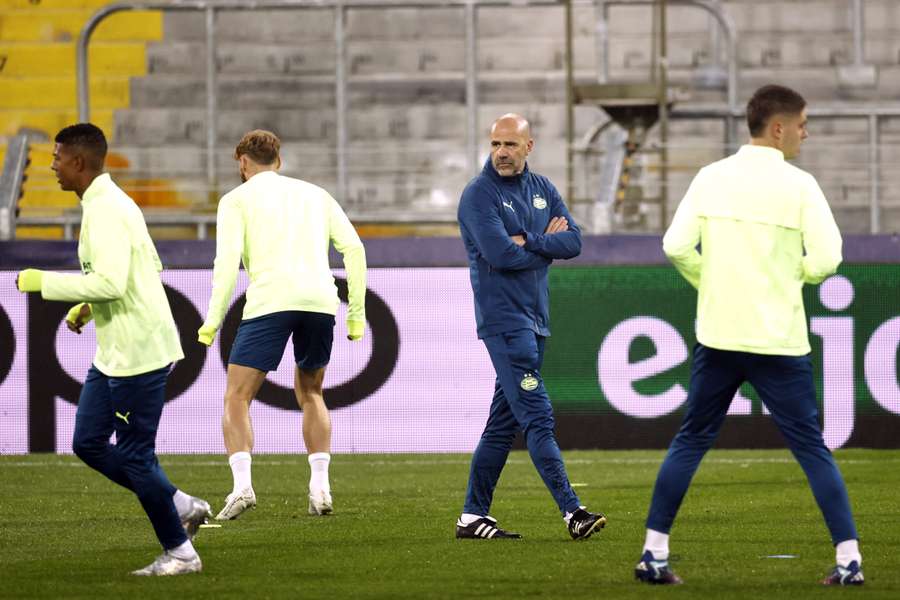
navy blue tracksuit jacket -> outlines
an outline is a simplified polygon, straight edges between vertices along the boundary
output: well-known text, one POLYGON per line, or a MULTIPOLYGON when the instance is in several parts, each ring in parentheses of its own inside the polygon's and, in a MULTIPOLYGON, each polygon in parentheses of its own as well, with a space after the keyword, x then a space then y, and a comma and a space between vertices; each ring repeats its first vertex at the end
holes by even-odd
POLYGON ((541 336, 549 336, 549 293, 547 275, 552 260, 573 258, 581 252, 581 234, 555 187, 547 178, 530 171, 527 165, 519 176, 501 177, 488 159, 481 173, 472 180, 463 191, 458 210, 458 221, 468 256, 471 282, 474 294, 478 338, 482 338, 510 331, 529 329, 541 336), (568 231, 549 235, 543 234, 551 218, 563 216, 568 220, 568 231), (517 246, 509 236, 525 235, 525 247, 517 246))

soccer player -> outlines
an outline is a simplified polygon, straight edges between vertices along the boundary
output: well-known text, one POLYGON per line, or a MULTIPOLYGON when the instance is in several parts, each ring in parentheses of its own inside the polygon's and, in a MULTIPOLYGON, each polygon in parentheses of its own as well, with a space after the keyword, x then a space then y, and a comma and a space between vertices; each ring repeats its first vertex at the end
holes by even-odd
POLYGON ((807 134, 806 102, 797 92, 771 84, 756 91, 746 108, 751 140, 733 155, 703 168, 694 178, 663 239, 664 252, 689 283, 698 289, 697 331, 685 417, 659 470, 646 525, 646 542, 634 575, 644 583, 679 584, 682 580, 668 568, 669 532, 696 469, 718 434, 734 395, 745 380, 752 383, 805 473, 836 548, 836 566, 823 584, 856 585, 864 583, 857 534, 843 478, 821 435, 802 293, 804 283, 817 284, 836 270, 841 260, 841 237, 823 193, 813 176, 785 162, 796 157, 807 134))
POLYGON ((307 182, 280 175, 280 141, 272 132, 257 130, 246 133, 234 151, 243 183, 220 200, 217 216, 217 246, 211 296, 206 320, 198 332, 199 342, 209 345, 220 327, 233 291, 241 260, 250 278, 243 315, 229 358, 222 424, 224 439, 233 475, 233 488, 216 520, 234 519, 257 503, 251 480, 251 454, 254 436, 248 408, 268 373, 280 364, 288 339, 292 335, 295 364, 295 394, 303 415, 303 436, 311 469, 308 510, 312 515, 328 515, 333 509, 329 478, 331 426, 322 391, 323 377, 332 351, 334 320, 340 302, 329 264, 328 249, 331 242, 343 256, 348 286, 347 330, 350 341, 363 337, 365 321, 366 262, 363 244, 341 207, 324 189, 307 182))
POLYGON ((546 338, 549 334, 548 268, 554 259, 575 258, 581 251, 581 234, 556 189, 548 179, 529 170, 526 160, 533 147, 529 123, 517 114, 506 114, 494 122, 490 132, 491 153, 482 170, 464 189, 458 209, 458 219, 469 262, 470 277, 474 294, 478 337, 485 343, 497 376, 488 420, 472 459, 465 504, 456 526, 456 537, 483 539, 520 538, 520 534, 501 529, 489 513, 493 494, 517 430, 523 430, 530 457, 561 512, 573 539, 586 539, 606 524, 605 515, 587 512, 572 489, 555 436, 552 406, 540 374, 546 338))
POLYGON ((175 575, 200 571, 203 565, 190 540, 210 513, 209 504, 174 488, 159 464, 155 452, 156 435, 165 399, 165 386, 172 364, 183 357, 178 334, 159 274, 163 268, 138 206, 103 171, 108 146, 103 132, 93 124, 83 123, 61 129, 55 139, 52 168, 63 191, 73 191, 80 198, 83 211, 78 249, 82 275, 61 274, 32 269, 21 270, 16 281, 21 292, 39 292, 47 300, 78 302, 66 315, 67 328, 78 335, 89 321, 95 320, 97 351, 78 400, 72 451, 87 464, 115 482, 135 493, 151 522, 164 553, 148 566, 132 573, 136 575, 175 575), (111 433, 116 432, 116 444, 109 444, 111 433))

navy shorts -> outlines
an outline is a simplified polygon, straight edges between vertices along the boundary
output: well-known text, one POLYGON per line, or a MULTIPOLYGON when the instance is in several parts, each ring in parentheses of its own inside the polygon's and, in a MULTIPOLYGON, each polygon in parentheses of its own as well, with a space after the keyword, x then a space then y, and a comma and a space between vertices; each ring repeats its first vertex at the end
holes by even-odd
POLYGON ((295 362, 301 370, 315 370, 325 366, 329 363, 333 342, 333 330, 335 323, 335 317, 329 314, 301 311, 281 311, 242 321, 239 326, 235 340, 230 353, 229 363, 250 367, 266 372, 276 370, 281 361, 288 339, 292 336, 295 362))

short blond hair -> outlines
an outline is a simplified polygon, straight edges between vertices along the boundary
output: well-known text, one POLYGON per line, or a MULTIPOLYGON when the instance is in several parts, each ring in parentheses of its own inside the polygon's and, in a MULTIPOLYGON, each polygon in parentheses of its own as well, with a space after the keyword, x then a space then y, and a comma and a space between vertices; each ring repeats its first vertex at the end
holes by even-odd
POLYGON ((269 131, 257 129, 247 132, 242 138, 236 147, 234 153, 234 159, 239 160, 242 155, 246 155, 254 162, 260 165, 272 165, 279 159, 280 145, 280 140, 275 134, 269 131))

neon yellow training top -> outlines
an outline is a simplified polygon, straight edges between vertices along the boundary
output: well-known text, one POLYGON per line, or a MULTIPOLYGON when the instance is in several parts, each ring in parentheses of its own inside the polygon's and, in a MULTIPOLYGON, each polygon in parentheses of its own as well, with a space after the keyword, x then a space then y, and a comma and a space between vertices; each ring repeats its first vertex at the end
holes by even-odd
POLYGON ((97 351, 93 362, 98 370, 110 377, 123 377, 136 375, 159 369, 184 357, 177 330, 159 274, 162 270, 162 264, 149 234, 141 211, 131 198, 114 183, 107 173, 97 176, 84 193, 81 202, 83 209, 78 252, 83 275, 76 275, 47 272, 43 274, 41 294, 44 299, 90 303, 97 339, 97 351))
POLYGON ((330 242, 342 254, 348 281, 348 328, 352 322, 361 329, 365 321, 366 259, 362 242, 343 210, 328 192, 318 186, 271 171, 262 171, 225 195, 220 201, 217 214, 217 242, 211 297, 204 327, 214 332, 220 327, 232 296, 241 260, 250 278, 243 315, 245 320, 280 311, 297 310, 335 315, 339 304, 337 290, 329 264, 328 252, 330 242))
POLYGON ((806 319, 801 291, 804 283, 816 284, 835 271, 841 261, 842 239, 825 197, 813 176, 786 162, 781 151, 770 147, 745 145, 734 155, 706 166, 697 174, 680 204, 663 241, 664 252, 687 280, 698 289, 697 340, 704 345, 713 348, 764 354, 799 356, 810 352, 806 319))

